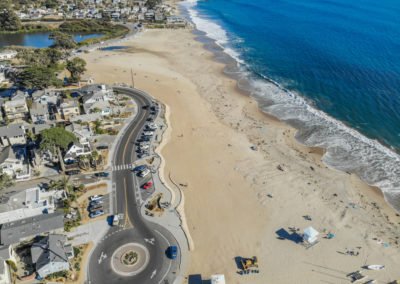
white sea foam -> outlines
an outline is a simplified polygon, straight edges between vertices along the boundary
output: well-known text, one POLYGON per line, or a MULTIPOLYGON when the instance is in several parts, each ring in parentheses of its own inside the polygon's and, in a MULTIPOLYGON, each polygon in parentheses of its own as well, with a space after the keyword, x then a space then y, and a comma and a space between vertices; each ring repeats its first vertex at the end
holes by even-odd
MULTIPOLYGON (((370 185, 378 186, 384 192, 387 199, 396 209, 400 210, 400 155, 376 141, 366 137, 354 129, 350 128, 341 122, 331 117, 325 113, 315 108, 300 95, 287 90, 278 83, 268 78, 263 79, 251 79, 252 95, 259 102, 262 109, 266 112, 297 127, 298 131, 296 137, 298 141, 308 146, 317 146, 327 150, 322 160, 328 165, 343 171, 354 172, 370 185)), ((242 76, 248 78, 250 74, 245 63, 240 58, 240 53, 229 46, 230 37, 226 31, 218 24, 200 15, 195 8, 197 0, 190 0, 183 3, 197 29, 205 33, 207 37, 213 39, 224 51, 241 65, 242 76)))
POLYGON ((181 3, 182 7, 183 5, 189 13, 190 18, 195 25, 197 30, 204 32, 206 36, 214 40, 216 44, 222 48, 226 54, 227 54, 237 61, 237 62, 244 65, 244 61, 240 58, 240 54, 235 50, 231 47, 228 46, 229 41, 229 37, 227 33, 221 26, 214 22, 210 20, 200 16, 198 12, 195 8, 197 4, 197 0, 189 0, 181 3))

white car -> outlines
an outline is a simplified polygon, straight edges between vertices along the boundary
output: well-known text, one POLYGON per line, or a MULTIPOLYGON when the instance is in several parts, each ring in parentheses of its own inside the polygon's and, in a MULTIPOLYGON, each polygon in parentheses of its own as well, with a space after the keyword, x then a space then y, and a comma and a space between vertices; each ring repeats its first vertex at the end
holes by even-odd
POLYGON ((89 199, 91 201, 95 201, 102 200, 103 199, 103 195, 92 195, 94 196, 90 196, 89 199))
POLYGON ((149 148, 151 146, 147 145, 140 145, 139 148, 140 150, 144 150, 149 148))
POLYGON ((145 136, 153 136, 154 132, 150 131, 144 131, 143 134, 145 136))
POLYGON ((156 130, 158 128, 157 124, 153 123, 149 123, 151 124, 146 125, 147 128, 152 130, 156 130))
POLYGON ((148 175, 150 172, 150 170, 148 169, 144 169, 146 170, 141 171, 139 174, 140 177, 144 177, 148 175))

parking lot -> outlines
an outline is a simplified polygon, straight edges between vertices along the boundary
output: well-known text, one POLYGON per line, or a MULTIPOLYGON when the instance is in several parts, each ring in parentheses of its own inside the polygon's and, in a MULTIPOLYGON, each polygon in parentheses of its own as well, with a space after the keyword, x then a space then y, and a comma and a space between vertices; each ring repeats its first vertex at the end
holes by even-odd
MULTIPOLYGON (((101 200, 103 202, 100 204, 101 206, 102 207, 96 210, 103 210, 104 212, 105 213, 101 216, 106 216, 110 214, 110 202, 111 202, 110 198, 110 194, 105 194, 101 200)), ((89 216, 90 210, 89 212, 90 202, 88 199, 87 216, 89 216)), ((96 217, 92 219, 96 219, 98 217, 96 217)))
POLYGON ((139 189, 141 196, 142 200, 146 200, 147 199, 155 192, 154 183, 152 176, 152 173, 150 173, 146 176, 145 177, 141 177, 137 174, 139 173, 135 173, 135 177, 140 189, 139 189), (146 189, 143 188, 143 186, 148 182, 152 182, 153 184, 150 188, 146 189))

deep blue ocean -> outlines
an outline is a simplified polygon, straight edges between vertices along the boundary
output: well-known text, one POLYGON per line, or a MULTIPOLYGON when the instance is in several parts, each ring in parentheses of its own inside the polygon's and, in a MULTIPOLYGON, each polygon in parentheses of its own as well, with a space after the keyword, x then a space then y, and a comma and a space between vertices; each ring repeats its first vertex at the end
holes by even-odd
POLYGON ((262 109, 299 128, 297 139, 306 145, 324 147, 327 151, 323 159, 328 165, 344 171, 354 172, 371 185, 377 185, 382 189, 393 206, 400 208, 400 203, 393 200, 400 192, 400 159, 396 152, 400 154, 400 2, 396 0, 252 0, 199 0, 184 4, 197 28, 211 38, 226 52, 238 61, 238 66, 249 79, 254 87, 253 94, 262 109), (275 85, 267 81, 274 81, 275 85))

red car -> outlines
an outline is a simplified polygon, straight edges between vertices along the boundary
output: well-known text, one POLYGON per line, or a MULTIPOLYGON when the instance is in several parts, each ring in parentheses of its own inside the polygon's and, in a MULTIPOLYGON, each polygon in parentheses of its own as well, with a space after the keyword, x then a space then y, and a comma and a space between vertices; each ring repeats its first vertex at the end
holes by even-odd
POLYGON ((153 182, 151 181, 149 181, 143 185, 142 188, 144 189, 148 189, 152 187, 153 186, 153 182))

